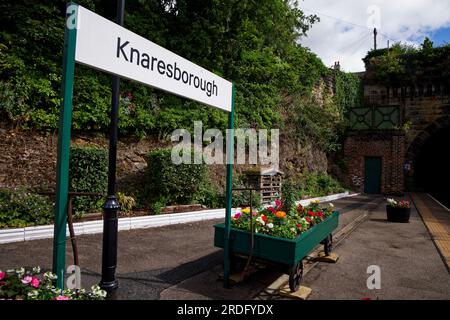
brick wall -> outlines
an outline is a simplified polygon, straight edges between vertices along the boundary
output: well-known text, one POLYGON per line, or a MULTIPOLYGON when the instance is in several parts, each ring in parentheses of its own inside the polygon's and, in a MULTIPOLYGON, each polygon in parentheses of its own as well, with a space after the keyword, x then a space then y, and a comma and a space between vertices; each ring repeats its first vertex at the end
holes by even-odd
POLYGON ((369 132, 360 132, 349 134, 344 144, 344 156, 347 161, 348 167, 348 184, 357 191, 364 192, 364 161, 365 157, 381 157, 381 193, 388 194, 403 193, 404 189, 403 176, 403 169, 405 150, 405 137, 403 133, 397 131, 369 132))

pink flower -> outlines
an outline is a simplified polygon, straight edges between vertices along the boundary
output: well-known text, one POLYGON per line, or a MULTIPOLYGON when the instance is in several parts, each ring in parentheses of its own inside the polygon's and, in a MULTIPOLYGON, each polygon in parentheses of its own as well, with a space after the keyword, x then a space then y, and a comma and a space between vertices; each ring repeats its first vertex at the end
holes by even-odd
POLYGON ((237 212, 239 213, 236 213, 233 217, 234 220, 238 220, 241 216, 241 212, 237 212))
POLYGON ((268 207, 268 210, 273 214, 277 213, 276 212, 276 210, 272 207, 268 207))
POLYGON ((58 296, 53 300, 70 300, 70 298, 66 296, 60 296, 62 295, 58 296))
POLYGON ((38 278, 34 277, 33 277, 31 281, 31 286, 35 288, 37 288, 39 286, 40 282, 38 278))
POLYGON ((0 272, 0 280, 2 280, 6 277, 6 273, 4 272, 0 272))
POLYGON ((282 204, 282 202, 278 199, 276 199, 275 202, 275 204, 277 208, 281 208, 282 204))
POLYGON ((30 276, 26 276, 20 281, 24 284, 28 284, 31 283, 33 278, 30 276))

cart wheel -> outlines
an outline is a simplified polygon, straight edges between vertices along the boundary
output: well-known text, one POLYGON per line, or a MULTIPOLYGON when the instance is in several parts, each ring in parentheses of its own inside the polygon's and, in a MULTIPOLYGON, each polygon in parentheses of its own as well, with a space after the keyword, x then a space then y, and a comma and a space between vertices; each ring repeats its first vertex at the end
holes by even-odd
POLYGON ((291 291, 291 292, 295 292, 299 289, 303 274, 303 263, 301 259, 297 264, 290 269, 289 280, 289 287, 291 291))
POLYGON ((242 257, 232 254, 230 257, 230 271, 232 274, 237 273, 239 273, 243 271, 245 267, 246 263, 245 259, 242 258, 242 257))
POLYGON ((324 251, 326 256, 330 255, 332 251, 332 234, 330 233, 327 237, 324 242, 324 251))

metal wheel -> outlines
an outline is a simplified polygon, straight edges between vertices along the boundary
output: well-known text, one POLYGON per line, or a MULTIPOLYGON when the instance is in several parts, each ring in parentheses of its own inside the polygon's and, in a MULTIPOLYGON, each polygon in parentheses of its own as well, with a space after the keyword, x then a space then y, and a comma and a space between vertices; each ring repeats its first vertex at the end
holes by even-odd
POLYGON ((289 280, 289 287, 291 291, 291 292, 295 292, 299 289, 300 285, 303 275, 303 263, 301 259, 297 264, 290 269, 289 280))
POLYGON ((232 254, 230 257, 230 271, 232 274, 237 273, 239 273, 243 271, 245 267, 246 263, 245 259, 242 258, 242 257, 232 254))
POLYGON ((324 251, 326 256, 330 255, 332 251, 332 234, 330 233, 324 241, 324 251))

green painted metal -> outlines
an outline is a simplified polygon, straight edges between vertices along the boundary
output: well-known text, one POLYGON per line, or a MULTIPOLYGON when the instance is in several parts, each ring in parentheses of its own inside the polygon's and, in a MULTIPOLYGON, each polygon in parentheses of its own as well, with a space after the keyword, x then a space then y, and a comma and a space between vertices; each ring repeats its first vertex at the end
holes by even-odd
POLYGON ((352 129, 359 130, 378 129, 376 130, 389 129, 398 129, 401 125, 400 110, 400 106, 372 106, 370 107, 364 107, 351 109, 349 112, 349 118, 351 125, 352 129))
POLYGON ((56 286, 62 290, 64 287, 65 258, 66 250, 66 233, 67 211, 68 198, 69 176, 69 159, 71 130, 72 108, 74 78, 75 64, 76 28, 69 29, 66 24, 63 63, 62 85, 61 92, 62 102, 59 121, 58 144, 57 170, 56 185, 55 215, 53 245, 53 272, 57 275, 56 286))
POLYGON ((231 225, 232 194, 232 176, 233 172, 234 152, 234 109, 235 87, 233 83, 232 88, 232 99, 231 110, 228 117, 228 129, 230 129, 227 135, 227 156, 226 175, 227 173, 226 182, 226 203, 225 220, 224 227, 222 231, 224 242, 224 287, 229 289, 230 263, 230 241, 229 241, 231 225))
POLYGON ((379 194, 381 191, 381 157, 365 157, 364 192, 370 194, 379 194))
MULTIPOLYGON (((254 234, 254 243, 253 256, 257 258, 289 266, 293 266, 305 257, 322 241, 331 233, 335 230, 338 225, 339 217, 339 212, 336 211, 324 221, 314 226, 295 239, 287 239, 275 237, 263 234, 254 234)), ((230 248, 232 252, 248 255, 251 250, 251 234, 245 231, 232 228, 230 235, 230 248)), ((224 224, 215 224, 215 234, 214 243, 216 247, 223 248, 226 242, 224 238, 224 224)))

